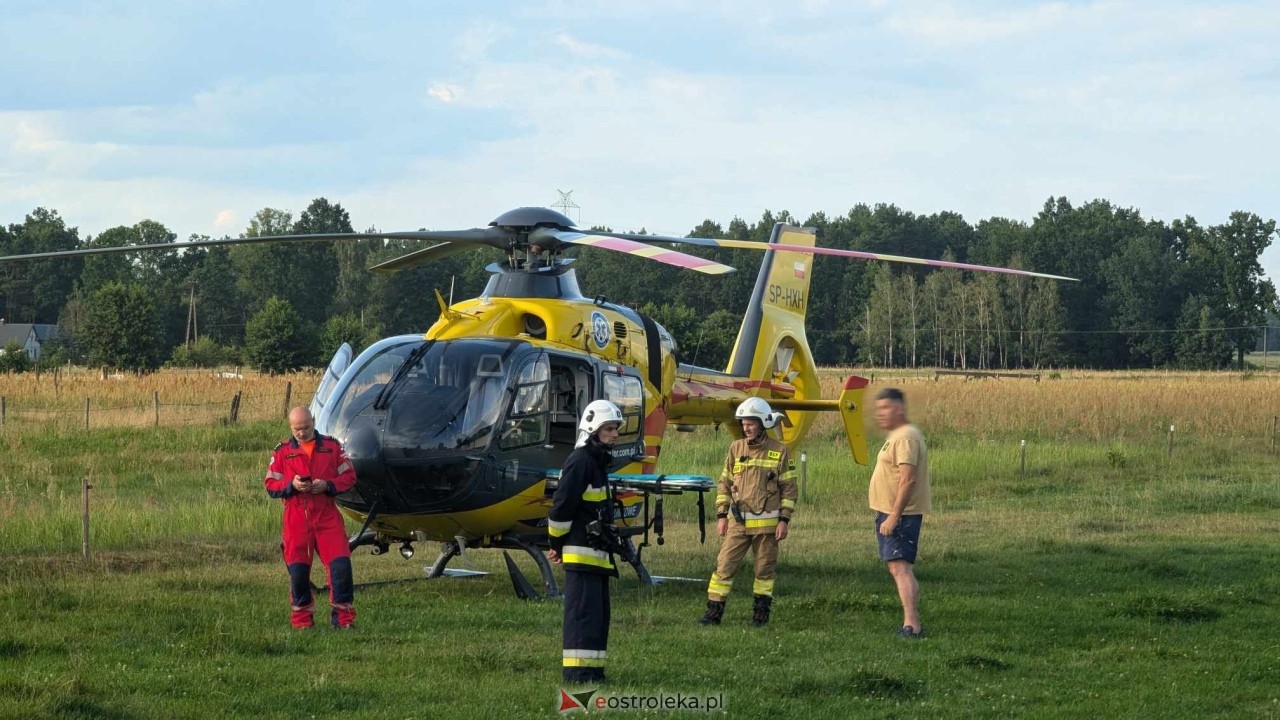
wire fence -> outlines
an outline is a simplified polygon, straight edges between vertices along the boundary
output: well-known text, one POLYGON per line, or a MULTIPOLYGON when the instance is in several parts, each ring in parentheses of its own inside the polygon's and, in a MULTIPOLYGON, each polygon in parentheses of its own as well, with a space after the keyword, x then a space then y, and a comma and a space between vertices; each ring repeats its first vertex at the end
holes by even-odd
POLYGON ((261 392, 250 394, 238 389, 223 399, 200 402, 182 401, 167 401, 159 391, 153 392, 150 398, 138 398, 132 401, 110 401, 91 397, 77 398, 62 398, 58 404, 52 406, 40 400, 12 398, 0 395, 0 428, 31 426, 79 427, 83 428, 209 425, 219 423, 229 424, 286 418, 290 407, 300 402, 290 381, 277 393, 261 392))

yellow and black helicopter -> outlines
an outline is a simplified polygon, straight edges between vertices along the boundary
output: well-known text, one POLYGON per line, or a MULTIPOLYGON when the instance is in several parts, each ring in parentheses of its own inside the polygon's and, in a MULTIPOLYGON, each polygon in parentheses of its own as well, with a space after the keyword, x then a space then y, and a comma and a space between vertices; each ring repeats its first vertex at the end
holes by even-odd
MULTIPOLYGON (((331 361, 311 403, 318 430, 343 442, 357 469, 357 485, 338 499, 344 514, 361 527, 350 539, 351 548, 368 545, 379 555, 398 542, 403 557, 413 556, 413 542, 436 541, 443 545, 427 577, 444 576, 449 561, 470 547, 523 550, 537 563, 546 593, 557 595, 556 579, 544 554, 548 510, 559 468, 573 448, 580 413, 591 400, 609 399, 622 409, 625 419, 610 475, 620 501, 615 514, 641 581, 654 582, 640 555, 653 531, 662 544, 664 495, 697 492, 700 525, 705 518, 703 494, 715 486, 707 476, 658 474, 657 468, 667 430, 721 423, 738 435, 733 409, 748 396, 762 397, 785 415, 780 438, 790 446, 802 440, 818 412, 839 412, 856 462, 868 461, 861 413, 866 379, 851 375, 837 398, 823 400, 804 325, 813 255, 820 254, 1065 279, 1033 272, 819 247, 814 229, 777 224, 768 243, 576 230, 570 218, 547 208, 523 207, 503 213, 484 229, 231 238, 174 245, 97 248, 7 257, 1 261, 241 243, 367 239, 412 239, 439 243, 370 268, 376 272, 396 272, 481 246, 505 251, 506 261, 489 265, 490 281, 479 297, 450 305, 436 292, 441 317, 424 335, 389 336, 355 356, 345 344, 331 361), (651 243, 760 250, 765 253, 744 319, 725 371, 679 363, 675 339, 656 321, 630 308, 582 295, 565 249, 587 247, 615 251, 711 275, 733 272, 735 268, 651 243)), ((506 562, 518 595, 538 595, 507 555, 506 562)))

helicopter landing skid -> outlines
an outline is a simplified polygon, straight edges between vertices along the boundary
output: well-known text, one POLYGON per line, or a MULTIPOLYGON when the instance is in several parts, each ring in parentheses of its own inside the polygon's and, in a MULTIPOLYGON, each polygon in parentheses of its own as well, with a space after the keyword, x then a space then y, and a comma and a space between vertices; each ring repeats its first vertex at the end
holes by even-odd
POLYGON ((446 574, 445 569, 449 561, 462 553, 458 543, 453 540, 441 542, 440 553, 434 563, 426 569, 426 575, 429 579, 441 577, 446 574))
MULTIPOLYGON (((522 550, 532 558, 539 569, 546 592, 545 598, 552 599, 560 597, 557 582, 549 560, 539 548, 525 541, 515 534, 508 533, 503 535, 495 546, 503 549, 522 550)), ((507 555, 506 564, 517 596, 523 599, 541 599, 513 561, 507 555)))
MULTIPOLYGON (((492 547, 507 550, 521 550, 528 554, 539 568, 547 598, 556 598, 560 595, 557 582, 549 561, 539 549, 514 535, 503 535, 492 547)), ((463 546, 458 540, 449 540, 441 543, 440 553, 434 563, 426 569, 426 578, 432 579, 444 576, 453 577, 472 577, 488 574, 480 571, 447 569, 447 565, 452 559, 461 555, 463 546)), ((518 596, 522 599, 543 599, 528 581, 508 555, 506 559, 508 569, 518 596)))

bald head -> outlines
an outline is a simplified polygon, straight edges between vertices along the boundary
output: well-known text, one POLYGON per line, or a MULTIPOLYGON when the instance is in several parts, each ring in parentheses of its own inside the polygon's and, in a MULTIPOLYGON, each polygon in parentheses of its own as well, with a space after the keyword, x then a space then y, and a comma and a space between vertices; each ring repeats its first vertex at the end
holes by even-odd
POLYGON ((314 422, 313 417, 308 408, 301 406, 297 406, 292 409, 289 414, 289 422, 292 435, 299 442, 306 442, 314 439, 314 422))

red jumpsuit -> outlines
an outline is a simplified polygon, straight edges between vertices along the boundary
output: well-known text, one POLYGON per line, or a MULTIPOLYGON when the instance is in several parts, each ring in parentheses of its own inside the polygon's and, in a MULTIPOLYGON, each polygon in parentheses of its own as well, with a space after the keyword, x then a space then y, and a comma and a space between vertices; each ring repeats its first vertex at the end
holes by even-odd
POLYGON ((327 569, 330 591, 331 621, 335 627, 348 627, 354 623, 354 588, 348 541, 342 517, 337 508, 335 496, 352 488, 357 479, 351 462, 338 441, 332 437, 316 434, 310 455, 295 438, 283 442, 274 449, 265 479, 265 487, 270 497, 282 499, 284 505, 282 543, 284 558, 291 581, 292 625, 298 629, 313 626, 313 605, 310 576, 312 555, 316 552, 327 569), (295 476, 328 481, 326 492, 318 494, 300 493, 292 485, 295 476))

